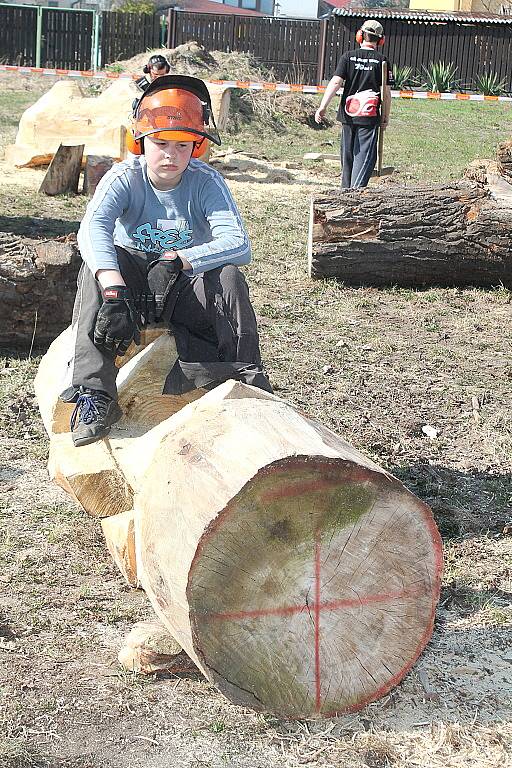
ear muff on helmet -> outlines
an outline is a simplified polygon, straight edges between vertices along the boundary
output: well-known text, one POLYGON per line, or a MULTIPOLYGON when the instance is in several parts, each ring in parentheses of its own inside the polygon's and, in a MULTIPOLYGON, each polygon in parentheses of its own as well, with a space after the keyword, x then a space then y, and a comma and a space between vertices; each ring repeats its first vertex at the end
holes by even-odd
MULTIPOLYGON (((361 45, 364 41, 364 31, 363 29, 359 29, 356 33, 355 39, 356 39, 357 44, 361 45)), ((377 44, 379 47, 384 45, 385 41, 385 37, 384 35, 378 39, 377 44)))
POLYGON ((165 69, 166 75, 170 70, 170 65, 166 58, 162 55, 157 54, 150 57, 147 63, 144 65, 143 70, 144 74, 149 74, 155 66, 158 70, 165 69))
POLYGON ((194 143, 194 148, 192 153, 192 157, 199 158, 203 156, 207 151, 210 144, 209 140, 204 137, 194 143))
POLYGON ((126 149, 131 153, 135 155, 143 155, 143 139, 137 140, 135 137, 132 129, 128 129, 126 133, 125 142, 126 140, 126 149))

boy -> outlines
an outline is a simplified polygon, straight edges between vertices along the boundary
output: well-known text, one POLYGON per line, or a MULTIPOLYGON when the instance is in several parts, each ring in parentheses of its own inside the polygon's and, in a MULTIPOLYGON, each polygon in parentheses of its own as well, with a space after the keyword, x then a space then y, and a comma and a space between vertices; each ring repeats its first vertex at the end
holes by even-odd
POLYGON ((366 20, 356 35, 360 48, 349 51, 342 56, 334 74, 327 86, 319 107, 315 114, 316 123, 321 123, 330 102, 339 89, 343 84, 343 91, 337 115, 338 121, 342 123, 342 146, 341 153, 343 189, 365 187, 368 183, 376 162, 379 126, 382 131, 388 126, 391 100, 390 86, 393 82, 391 64, 376 48, 384 44, 384 33, 382 25, 377 20, 366 20), (383 61, 386 65, 387 80, 383 88, 383 102, 381 105, 380 92, 382 80, 383 61))
POLYGON ((68 388, 60 395, 64 401, 77 403, 71 423, 74 446, 83 446, 106 436, 122 414, 117 400, 115 356, 124 354, 132 340, 138 341, 140 326, 157 319, 172 328, 179 357, 167 378, 163 393, 181 394, 198 386, 213 386, 232 377, 272 392, 262 367, 256 321, 244 277, 236 267, 250 262, 250 244, 239 213, 221 174, 193 156, 201 154, 208 139, 220 145, 218 133, 210 128, 211 108, 208 90, 202 81, 187 76, 171 75, 157 78, 143 93, 134 110, 134 129, 127 146, 138 156, 115 165, 101 180, 85 214, 78 233, 78 242, 84 262, 79 277, 72 324, 75 335, 74 356, 68 367, 68 388))
POLYGON ((167 59, 163 55, 157 54, 153 54, 143 68, 144 76, 135 81, 140 90, 146 90, 149 86, 156 78, 164 76, 170 72, 170 65, 167 59))

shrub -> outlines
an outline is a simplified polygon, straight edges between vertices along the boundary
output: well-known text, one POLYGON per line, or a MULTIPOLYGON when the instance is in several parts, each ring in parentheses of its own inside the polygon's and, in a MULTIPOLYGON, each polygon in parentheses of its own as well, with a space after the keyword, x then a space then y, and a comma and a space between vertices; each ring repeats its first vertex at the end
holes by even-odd
POLYGON ((488 72, 479 75, 476 79, 475 84, 475 89, 484 95, 498 96, 504 93, 506 84, 505 80, 500 80, 496 72, 488 72))
POLYGON ((394 84, 397 90, 404 90, 408 87, 412 87, 416 82, 413 73, 412 67, 408 66, 403 66, 393 65, 392 71, 393 71, 394 84))
POLYGON ((421 67, 426 78, 426 82, 422 83, 422 87, 427 88, 428 91, 435 92, 446 92, 458 87, 459 81, 454 78, 457 67, 451 62, 447 63, 443 62, 430 62, 428 67, 421 67))
POLYGON ((156 11, 155 3, 150 0, 122 0, 115 9, 116 11, 129 13, 150 14, 154 14, 156 11))

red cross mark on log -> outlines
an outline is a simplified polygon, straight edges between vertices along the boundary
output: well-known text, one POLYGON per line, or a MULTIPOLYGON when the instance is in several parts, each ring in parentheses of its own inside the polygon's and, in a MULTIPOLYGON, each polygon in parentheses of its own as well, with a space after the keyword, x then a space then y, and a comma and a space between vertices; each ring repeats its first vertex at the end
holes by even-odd
MULTIPOLYGON (((314 578, 314 605, 307 604, 284 606, 274 608, 213 613, 209 614, 209 619, 237 621, 235 620, 254 619, 271 616, 280 616, 285 617, 296 614, 313 611, 314 625, 315 683, 315 708, 318 714, 321 710, 321 668, 320 663, 321 615, 323 611, 336 611, 349 608, 366 606, 374 604, 394 602, 404 599, 411 599, 428 595, 428 590, 425 585, 408 588, 392 592, 385 592, 354 598, 347 598, 322 602, 321 597, 321 538, 318 530, 315 535, 314 578)), ((401 670, 391 681, 373 696, 372 700, 379 697, 404 675, 416 660, 416 656, 405 671, 401 670)), ((430 634, 430 628, 421 639, 418 656, 430 634)))
MULTIPOLYGON (((308 474, 280 477, 276 471, 271 480, 274 486, 252 491, 236 506, 224 510, 201 544, 202 565, 214 562, 215 582, 207 582, 212 595, 222 595, 222 573, 218 571, 220 553, 228 552, 226 559, 234 558, 245 565, 242 552, 251 560, 252 551, 246 542, 260 540, 274 555, 261 558, 270 570, 262 570, 261 582, 254 578, 258 572, 257 557, 254 572, 241 567, 234 577, 238 585, 240 572, 250 575, 241 591, 228 590, 228 600, 259 591, 263 607, 223 609, 200 610, 206 622, 241 622, 251 638, 250 621, 275 617, 285 619, 307 613, 312 629, 311 682, 315 713, 325 716, 356 710, 384 695, 405 676, 424 648, 432 632, 442 559, 441 542, 430 512, 424 504, 406 495, 407 504, 386 478, 382 489, 359 470, 334 468, 327 464, 323 472, 315 477, 308 474), (232 527, 221 543, 217 539, 207 553, 212 534, 237 518, 244 509, 234 536, 232 527), (247 518, 245 509, 259 510, 247 518), (286 600, 290 589, 297 597, 286 600), (285 578, 281 584, 280 568, 285 578)), ((264 638, 265 629, 253 631, 264 638)), ((224 634, 214 633, 219 644, 224 634)), ((281 658, 276 668, 287 667, 281 658)))

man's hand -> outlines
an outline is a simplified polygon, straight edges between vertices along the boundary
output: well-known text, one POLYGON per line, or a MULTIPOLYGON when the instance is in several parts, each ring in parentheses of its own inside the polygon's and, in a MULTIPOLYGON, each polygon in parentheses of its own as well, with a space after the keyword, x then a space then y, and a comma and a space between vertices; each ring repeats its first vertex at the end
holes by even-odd
POLYGON ((182 260, 176 251, 168 251, 163 253, 161 257, 153 261, 148 265, 147 278, 150 290, 155 296, 155 313, 157 321, 161 318, 167 298, 177 279, 184 265, 182 260))
POLYGON ((319 107, 316 111, 315 114, 315 121, 317 124, 321 124, 325 115, 326 111, 326 108, 319 107))
POLYGON ((102 290, 103 303, 98 312, 94 332, 94 343, 97 347, 121 356, 125 354, 131 342, 140 343, 140 336, 137 319, 137 315, 134 305, 131 289, 124 285, 118 285, 106 288, 102 290))

